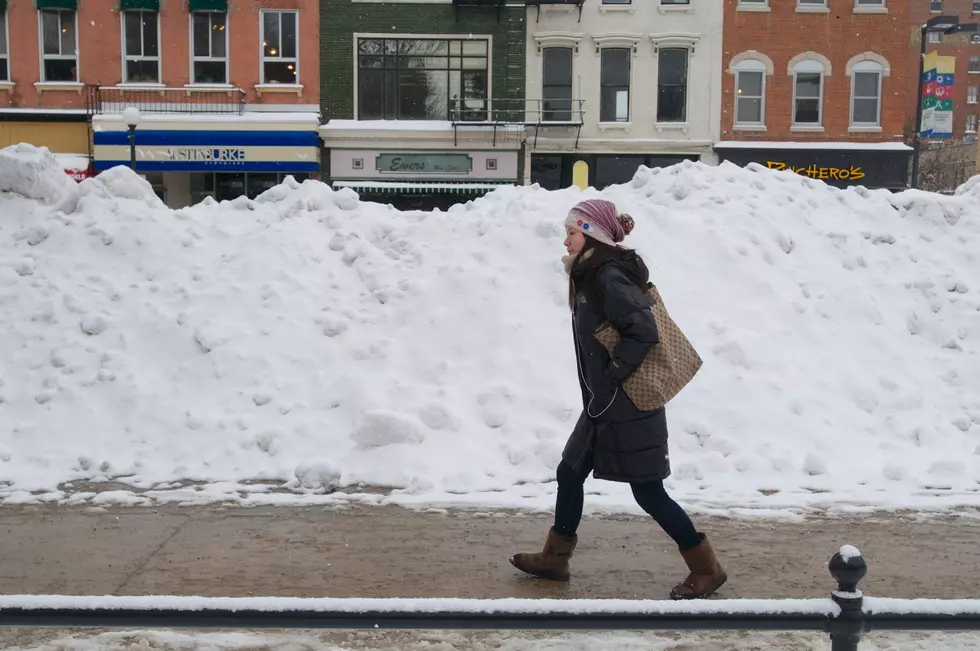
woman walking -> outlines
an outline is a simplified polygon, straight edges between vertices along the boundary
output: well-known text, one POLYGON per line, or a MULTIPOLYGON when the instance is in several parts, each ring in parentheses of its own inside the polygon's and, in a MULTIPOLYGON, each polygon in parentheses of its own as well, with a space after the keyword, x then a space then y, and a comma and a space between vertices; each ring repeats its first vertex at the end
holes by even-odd
POLYGON ((650 273, 637 252, 618 246, 635 225, 629 215, 618 215, 614 204, 605 200, 586 200, 575 206, 566 217, 566 255, 563 259, 569 278, 569 303, 572 311, 575 350, 584 409, 565 447, 557 471, 558 490, 554 524, 547 537, 543 552, 515 554, 509 561, 517 568, 536 577, 561 581, 569 580, 569 561, 577 543, 577 530, 583 514, 584 483, 591 471, 597 479, 630 483, 636 502, 653 517, 676 544, 691 574, 669 593, 672 599, 704 598, 711 595, 728 580, 706 536, 698 532, 688 515, 666 492, 662 481, 670 475, 667 439, 668 435, 664 407, 651 412, 638 410, 621 386, 640 365, 649 351, 660 340, 646 291, 650 273), (609 322, 620 334, 620 342, 611 355, 593 336, 598 326, 609 322))

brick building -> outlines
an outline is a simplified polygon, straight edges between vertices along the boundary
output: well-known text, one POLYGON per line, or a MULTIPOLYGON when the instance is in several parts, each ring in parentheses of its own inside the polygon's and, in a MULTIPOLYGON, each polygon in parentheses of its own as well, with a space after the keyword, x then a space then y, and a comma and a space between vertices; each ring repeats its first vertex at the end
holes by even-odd
POLYGON ((142 118, 136 129, 136 167, 173 206, 186 205, 209 195, 222 199, 255 194, 281 180, 284 174, 312 175, 318 172, 319 36, 316 0, 10 0, 0 0, 3 37, 0 50, 0 146, 25 141, 91 164, 94 171, 130 164, 129 130, 121 115, 128 106, 140 109, 142 118))
MULTIPOLYGON (((940 190, 952 190, 976 172, 978 118, 980 118, 980 43, 976 34, 968 33, 941 34, 937 31, 927 34, 926 52, 956 58, 953 89, 953 137, 924 142, 922 149, 919 184, 923 189, 940 190)), ((910 14, 910 32, 909 65, 908 94, 914 97, 918 91, 918 78, 914 73, 920 69, 920 26, 932 17, 940 15, 958 17, 961 24, 980 22, 980 3, 976 0, 912 0, 910 14)), ((910 138, 914 131, 914 114, 908 116, 906 132, 910 138)))
POLYGON ((924 0, 724 0, 723 66, 721 139, 715 148, 721 159, 743 164, 753 162, 779 169, 787 169, 840 186, 861 185, 899 189, 907 186, 911 148, 904 144, 909 117, 915 111, 914 93, 909 93, 910 4, 924 0))
POLYGON ((334 187, 353 187, 364 199, 382 201, 403 208, 442 208, 481 195, 501 184, 520 183, 524 173, 525 107, 525 7, 500 0, 452 0, 422 2, 346 0, 321 0, 321 93, 323 125, 320 132, 325 149, 323 169, 334 187))

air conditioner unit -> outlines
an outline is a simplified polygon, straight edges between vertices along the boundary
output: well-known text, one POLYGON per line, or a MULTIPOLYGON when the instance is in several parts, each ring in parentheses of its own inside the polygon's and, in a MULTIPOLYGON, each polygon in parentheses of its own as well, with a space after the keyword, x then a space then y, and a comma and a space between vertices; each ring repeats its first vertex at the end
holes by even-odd
POLYGON ((971 43, 980 43, 980 33, 975 33, 971 35, 971 43))

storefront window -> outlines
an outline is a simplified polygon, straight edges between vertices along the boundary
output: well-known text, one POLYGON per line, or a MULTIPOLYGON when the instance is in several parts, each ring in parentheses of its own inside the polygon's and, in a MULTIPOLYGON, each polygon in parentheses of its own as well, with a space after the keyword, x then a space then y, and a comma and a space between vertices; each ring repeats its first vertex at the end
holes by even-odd
POLYGON ((199 203, 209 196, 214 197, 215 193, 214 180, 214 173, 190 173, 190 187, 192 204, 199 203))
POLYGON ((557 155, 533 155, 531 162, 531 181, 540 185, 543 189, 550 190, 558 190, 562 188, 562 157, 557 155))
POLYGON ((641 165, 645 165, 646 159, 641 156, 600 156, 596 158, 594 186, 598 189, 603 189, 611 185, 616 185, 630 182, 641 165))
POLYGON ((292 176, 298 182, 303 182, 311 176, 305 173, 295 174, 271 173, 190 173, 190 187, 192 204, 197 204, 209 196, 219 201, 232 200, 241 196, 246 196, 250 199, 254 199, 264 192, 283 182, 287 176, 292 176))
POLYGON ((215 180, 215 199, 219 201, 225 201, 232 200, 245 194, 246 182, 245 173, 217 173, 215 180))
POLYGON ((276 186, 280 181, 280 175, 273 173, 254 173, 247 174, 246 187, 246 194, 250 199, 254 199, 264 192, 276 186))
POLYGON ((489 81, 488 40, 415 39, 360 39, 358 43, 358 119, 444 120, 453 119, 480 121, 487 119, 487 90, 489 81))

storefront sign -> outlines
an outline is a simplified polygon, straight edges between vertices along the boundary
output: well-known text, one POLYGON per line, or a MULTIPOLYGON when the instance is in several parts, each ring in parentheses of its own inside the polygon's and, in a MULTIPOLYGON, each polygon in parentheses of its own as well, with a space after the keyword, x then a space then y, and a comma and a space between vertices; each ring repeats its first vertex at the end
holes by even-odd
POLYGON ((781 147, 764 148, 757 145, 741 147, 734 143, 726 143, 715 148, 721 160, 744 166, 754 162, 769 169, 787 171, 837 187, 860 185, 870 188, 904 189, 908 187, 911 148, 895 147, 893 143, 884 143, 880 149, 867 147, 857 148, 809 148, 792 149, 781 147))
POLYGON ((169 161, 176 161, 212 162, 225 164, 238 162, 242 163, 247 162, 246 152, 243 148, 229 147, 179 147, 166 150, 169 161))
MULTIPOLYGON (((155 122, 138 128, 136 132, 136 168, 138 172, 194 172, 317 173, 319 169, 319 139, 315 129, 315 120, 309 126, 299 122, 276 124, 274 128, 266 129, 267 120, 255 121, 242 116, 219 123, 207 123, 208 128, 189 128, 190 122, 155 122)), ((96 118, 93 136, 95 172, 100 172, 115 166, 129 166, 131 153, 128 132, 116 119, 96 118)))
POLYGON ((469 174, 473 168, 473 162, 471 156, 464 154, 432 154, 428 155, 408 154, 381 154, 376 157, 376 168, 378 172, 389 174, 469 174))
POLYGON ((846 167, 825 166, 821 167, 814 164, 802 165, 790 164, 784 161, 774 161, 770 160, 765 163, 769 169, 790 171, 811 178, 826 180, 848 180, 855 181, 864 178, 865 174, 860 166, 851 165, 846 167))
POLYGON ((68 176, 77 182, 80 182, 91 176, 88 170, 72 169, 66 169, 65 171, 68 176))

